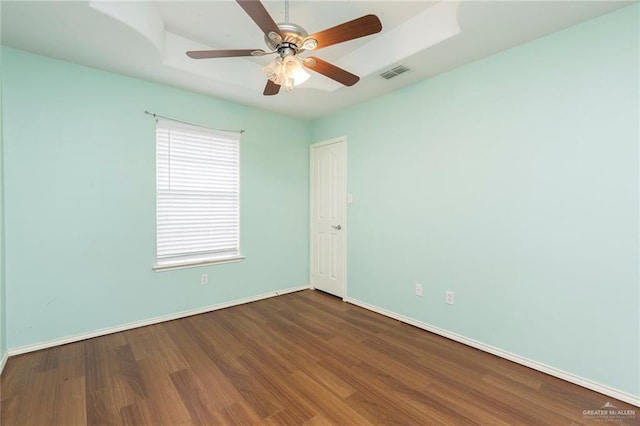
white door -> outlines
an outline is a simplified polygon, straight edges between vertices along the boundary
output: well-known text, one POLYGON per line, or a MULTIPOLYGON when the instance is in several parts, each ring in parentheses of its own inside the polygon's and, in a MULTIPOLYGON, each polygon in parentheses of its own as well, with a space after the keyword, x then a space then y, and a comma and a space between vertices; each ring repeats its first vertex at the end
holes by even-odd
POLYGON ((311 188, 311 287, 318 289, 340 297, 345 297, 346 243, 346 137, 310 145, 311 170, 310 182, 311 188))

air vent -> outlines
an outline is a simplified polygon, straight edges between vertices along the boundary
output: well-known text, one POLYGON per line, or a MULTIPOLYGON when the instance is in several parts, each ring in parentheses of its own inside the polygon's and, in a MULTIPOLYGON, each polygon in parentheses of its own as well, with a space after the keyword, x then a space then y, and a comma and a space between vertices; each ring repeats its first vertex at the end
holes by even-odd
POLYGON ((399 65, 395 67, 381 73, 380 76, 387 80, 395 77, 405 72, 409 71, 409 68, 406 67, 402 65, 399 65))

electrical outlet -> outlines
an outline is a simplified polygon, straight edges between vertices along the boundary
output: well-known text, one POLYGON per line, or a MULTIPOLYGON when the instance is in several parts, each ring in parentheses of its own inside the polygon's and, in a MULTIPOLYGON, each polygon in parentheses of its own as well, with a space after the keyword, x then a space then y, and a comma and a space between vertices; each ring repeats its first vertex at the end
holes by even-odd
POLYGON ((207 285, 208 283, 208 274, 202 274, 201 277, 201 285, 207 285))
POLYGON ((423 288, 422 284, 415 283, 415 292, 416 296, 422 297, 423 295, 423 288))
POLYGON ((446 291, 445 293, 446 297, 445 299, 447 304, 453 305, 455 301, 454 300, 454 293, 451 291, 446 291))

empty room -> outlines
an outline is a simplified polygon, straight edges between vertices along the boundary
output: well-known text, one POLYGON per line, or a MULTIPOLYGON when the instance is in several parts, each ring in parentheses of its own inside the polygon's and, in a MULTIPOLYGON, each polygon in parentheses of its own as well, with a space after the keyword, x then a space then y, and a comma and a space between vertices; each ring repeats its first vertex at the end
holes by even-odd
POLYGON ((635 1, 320 1, 310 0, 128 1, 0 1, 0 423, 4 425, 427 425, 640 424, 640 5, 635 1))

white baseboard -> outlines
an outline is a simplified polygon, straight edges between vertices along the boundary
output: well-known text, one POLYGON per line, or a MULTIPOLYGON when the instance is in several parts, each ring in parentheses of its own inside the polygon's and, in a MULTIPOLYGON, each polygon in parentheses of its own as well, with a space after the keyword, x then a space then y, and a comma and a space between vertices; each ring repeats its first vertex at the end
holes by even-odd
POLYGON ((469 338, 416 320, 366 303, 353 298, 345 297, 344 301, 397 320, 464 344, 469 346, 514 362, 564 380, 628 403, 640 407, 640 397, 619 390, 544 364, 469 338))
MULTIPOLYGON (((466 337, 366 303, 353 298, 345 297, 344 301, 414 326, 514 362, 595 391, 630 404, 640 407, 640 397, 619 390, 544 364, 466 337)), ((310 285, 296 287, 280 290, 246 298, 234 300, 218 304, 120 325, 96 330, 88 333, 83 333, 10 349, 0 357, 0 375, 7 361, 8 357, 101 336, 146 326, 244 304, 302 290, 309 289, 310 285)))
MULTIPOLYGON (((73 335, 9 349, 8 356, 13 356, 26 353, 88 339, 114 333, 155 324, 186 317, 244 304, 307 289, 309 289, 309 285, 301 286, 280 290, 246 298, 238 299, 218 304, 195 309, 161 316, 111 327, 104 328, 85 333, 73 335)), ((7 356, 5 352, 5 361, 7 356)))
POLYGON ((0 375, 1 375, 3 371, 9 356, 8 351, 5 351, 2 355, 0 359, 0 375))

